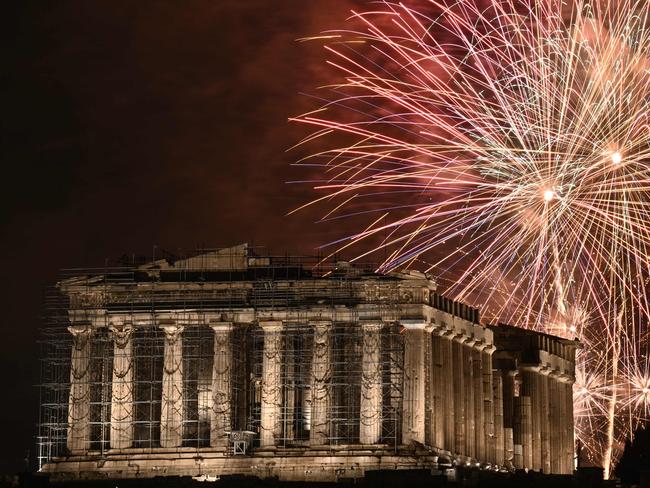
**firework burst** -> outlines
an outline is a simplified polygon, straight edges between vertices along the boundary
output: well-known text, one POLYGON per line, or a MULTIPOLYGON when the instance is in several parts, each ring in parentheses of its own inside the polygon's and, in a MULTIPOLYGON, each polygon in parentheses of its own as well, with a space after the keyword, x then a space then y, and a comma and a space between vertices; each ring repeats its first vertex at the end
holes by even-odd
POLYGON ((322 167, 324 178, 315 185, 323 195, 310 204, 327 206, 324 220, 372 216, 365 229, 332 244, 334 249, 357 248, 358 258, 382 255, 380 271, 416 266, 435 273, 448 294, 482 307, 492 319, 578 339, 586 345, 578 361, 575 395, 578 437, 590 458, 603 464, 608 475, 618 449, 635 424, 648 416, 648 364, 639 364, 639 351, 647 341, 648 250, 650 242, 650 131, 648 126, 650 99, 650 12, 646 1, 524 0, 423 0, 407 5, 380 1, 371 12, 352 14, 351 30, 325 34, 331 65, 341 76, 323 108, 294 119, 316 128, 304 142, 326 147, 303 162, 322 167))

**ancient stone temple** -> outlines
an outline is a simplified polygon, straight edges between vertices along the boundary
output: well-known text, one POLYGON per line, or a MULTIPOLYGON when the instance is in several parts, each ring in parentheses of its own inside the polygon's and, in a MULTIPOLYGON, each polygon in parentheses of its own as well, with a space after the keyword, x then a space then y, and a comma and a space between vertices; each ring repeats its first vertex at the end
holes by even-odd
POLYGON ((50 301, 51 311, 43 335, 42 399, 38 441, 40 469, 55 479, 127 478, 184 475, 206 480, 234 474, 286 480, 332 481, 362 478, 368 471, 425 469, 450 475, 459 467, 499 471, 525 469, 558 474, 571 474, 574 466, 573 402, 575 342, 513 327, 481 325, 478 310, 438 295, 433 278, 416 272, 383 275, 343 262, 328 266, 308 266, 299 259, 255 256, 245 244, 176 261, 169 259, 112 269, 76 270, 60 281, 50 301))

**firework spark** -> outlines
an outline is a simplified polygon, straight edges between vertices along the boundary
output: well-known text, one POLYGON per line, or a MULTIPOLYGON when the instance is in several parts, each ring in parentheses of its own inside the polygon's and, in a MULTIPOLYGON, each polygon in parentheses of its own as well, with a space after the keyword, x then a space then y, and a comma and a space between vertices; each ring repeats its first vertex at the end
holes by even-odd
POLYGON ((359 258, 384 252, 380 270, 420 266, 436 274, 448 294, 479 306, 490 303, 489 317, 534 329, 581 339, 586 347, 580 354, 575 392, 577 436, 591 458, 602 463, 608 476, 623 439, 641 419, 648 419, 648 364, 638 364, 639 352, 648 341, 648 253, 650 242, 650 131, 648 126, 650 99, 650 11, 646 1, 616 0, 421 0, 409 5, 381 2, 370 12, 352 14, 352 30, 327 34, 330 65, 341 75, 325 107, 294 119, 316 128, 305 142, 326 146, 305 163, 323 166, 325 178, 315 185, 324 195, 311 203, 327 206, 325 221, 374 213, 369 227, 334 244, 334 250, 357 246, 359 258))

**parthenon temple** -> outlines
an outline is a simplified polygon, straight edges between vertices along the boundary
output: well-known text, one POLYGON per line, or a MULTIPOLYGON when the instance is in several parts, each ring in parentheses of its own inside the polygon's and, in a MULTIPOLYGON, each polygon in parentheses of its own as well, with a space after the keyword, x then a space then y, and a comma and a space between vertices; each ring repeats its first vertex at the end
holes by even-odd
POLYGON ((41 401, 38 445, 40 470, 55 479, 145 478, 159 476, 187 476, 210 479, 232 474, 301 481, 337 481, 363 478, 369 471, 426 469, 447 475, 461 468, 498 471, 528 470, 569 475, 574 469, 573 399, 574 359, 577 342, 507 325, 481 325, 479 310, 441 296, 431 276, 413 271, 382 274, 347 262, 311 266, 296 258, 256 255, 247 244, 231 248, 208 251, 181 260, 165 259, 108 269, 75 270, 63 277, 49 299, 50 312, 43 333, 41 401))

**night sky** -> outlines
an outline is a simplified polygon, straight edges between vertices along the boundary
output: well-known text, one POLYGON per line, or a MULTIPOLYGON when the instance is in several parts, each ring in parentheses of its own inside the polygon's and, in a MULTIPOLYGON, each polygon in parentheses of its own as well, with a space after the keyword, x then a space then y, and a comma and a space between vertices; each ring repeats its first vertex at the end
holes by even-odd
POLYGON ((62 0, 55 2, 20 1, 5 6, 2 16, 0 133, 3 180, 0 206, 3 338, 0 342, 0 370, 5 391, 0 414, 2 438, 0 474, 20 471, 28 448, 35 457, 33 438, 38 407, 37 391, 33 386, 38 382, 37 339, 45 287, 55 284, 59 268, 103 265, 124 255, 152 256, 154 247, 174 253, 247 242, 268 247, 272 252, 314 254, 316 246, 340 236, 342 230, 314 223, 320 216, 310 211, 286 218, 285 213, 315 196, 308 185, 290 185, 286 182, 306 176, 290 164, 305 153, 285 151, 307 133, 304 127, 288 123, 287 118, 317 107, 317 101, 301 93, 317 94, 317 87, 327 82, 326 54, 318 42, 298 43, 296 39, 341 26, 352 7, 366 4, 365 0, 208 0, 144 1, 62 0))

